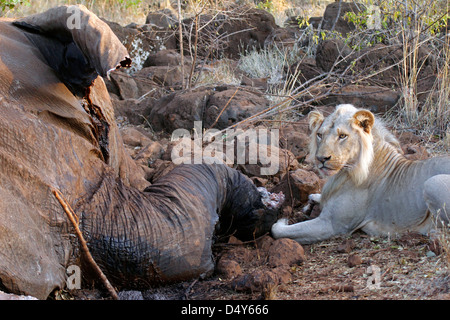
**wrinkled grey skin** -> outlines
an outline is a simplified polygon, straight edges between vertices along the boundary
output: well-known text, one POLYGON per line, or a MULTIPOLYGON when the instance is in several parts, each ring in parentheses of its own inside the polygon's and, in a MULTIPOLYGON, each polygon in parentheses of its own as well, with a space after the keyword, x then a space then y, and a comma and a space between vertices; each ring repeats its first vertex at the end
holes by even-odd
POLYGON ((61 205, 52 193, 54 189, 59 190, 78 216, 79 224, 93 257, 115 287, 122 288, 144 287, 192 278, 212 272, 214 265, 211 248, 217 234, 227 232, 248 239, 268 231, 277 213, 266 210, 256 189, 249 179, 224 165, 190 165, 180 166, 151 186, 143 177, 143 173, 126 153, 115 121, 111 101, 101 76, 106 76, 110 70, 131 64, 128 53, 106 24, 82 6, 75 7, 81 14, 81 29, 67 30, 68 7, 62 6, 44 13, 14 21, 0 18, 0 290, 34 296, 44 300, 53 290, 65 287, 67 278, 66 269, 70 264, 81 265, 83 277, 89 277, 89 269, 80 255, 78 241, 61 205))

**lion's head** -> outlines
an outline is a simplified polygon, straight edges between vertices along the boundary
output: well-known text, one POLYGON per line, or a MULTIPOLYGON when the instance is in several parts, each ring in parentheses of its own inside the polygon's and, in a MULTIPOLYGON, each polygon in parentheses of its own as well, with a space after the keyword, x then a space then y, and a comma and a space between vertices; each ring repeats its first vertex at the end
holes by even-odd
POLYGON ((374 116, 370 111, 356 108, 352 105, 346 104, 336 106, 335 112, 325 118, 319 111, 312 111, 309 115, 309 124, 311 131, 311 137, 309 157, 309 161, 315 164, 322 175, 326 176, 330 176, 334 175, 342 170, 346 170, 354 182, 358 185, 362 183, 367 177, 369 172, 369 168, 373 158, 374 151, 372 143, 373 141, 372 129, 375 122, 374 116))

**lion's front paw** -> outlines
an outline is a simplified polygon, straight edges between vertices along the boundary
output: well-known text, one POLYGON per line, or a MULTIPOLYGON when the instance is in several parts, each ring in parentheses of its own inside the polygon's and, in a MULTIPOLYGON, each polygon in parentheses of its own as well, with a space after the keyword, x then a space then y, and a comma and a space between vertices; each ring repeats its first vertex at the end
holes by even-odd
POLYGON ((315 205, 320 203, 321 198, 321 194, 310 194, 308 197, 308 203, 303 207, 302 212, 306 214, 309 214, 313 209, 315 205))

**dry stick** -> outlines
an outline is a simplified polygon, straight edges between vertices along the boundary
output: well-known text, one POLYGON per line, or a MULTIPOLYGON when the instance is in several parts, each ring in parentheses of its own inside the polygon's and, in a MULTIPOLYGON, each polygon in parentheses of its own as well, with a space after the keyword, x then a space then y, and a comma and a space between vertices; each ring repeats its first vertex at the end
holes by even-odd
POLYGON ((178 12, 178 17, 179 37, 179 42, 181 58, 180 65, 181 63, 182 83, 182 88, 184 89, 185 82, 184 77, 184 56, 183 37, 183 28, 182 21, 181 4, 181 0, 177 0, 178 12))
MULTIPOLYGON (((188 81, 188 89, 191 89, 192 87, 192 79, 195 68, 197 58, 198 52, 197 54, 198 46, 198 39, 199 35, 198 26, 198 14, 196 14, 195 17, 195 30, 194 49, 194 54, 192 57, 192 51, 191 53, 192 63, 188 81)), ((189 38, 191 38, 191 35, 189 35, 189 38)))
POLYGON ((65 201, 64 197, 59 190, 51 188, 53 193, 63 208, 75 229, 76 234, 81 244, 81 248, 87 259, 97 273, 113 299, 117 300, 119 299, 116 291, 110 283, 107 278, 97 264, 90 253, 89 249, 80 229, 78 225, 78 219, 69 204, 65 201))
POLYGON ((339 0, 338 8, 338 12, 337 13, 334 21, 332 26, 330 30, 330 32, 334 32, 333 31, 335 28, 336 24, 340 17, 341 10, 342 4, 342 0, 339 0))
POLYGON ((210 129, 214 127, 223 113, 230 103, 231 101, 234 97, 238 91, 239 89, 239 87, 237 87, 235 91, 226 104, 222 109, 216 118, 214 122, 209 128, 210 129))
MULTIPOLYGON (((251 122, 260 120, 260 116, 261 117, 268 114, 267 113, 289 101, 292 100, 304 93, 304 91, 309 91, 306 89, 298 93, 288 97, 284 100, 253 115, 227 128, 220 131, 219 133, 223 133, 225 130, 234 128, 246 122, 251 122)), ((288 107, 283 110, 284 111, 299 107, 299 105, 307 105, 307 104, 325 97, 329 95, 334 85, 333 83, 331 87, 326 93, 322 93, 306 101, 294 106, 288 107)), ((325 80, 328 76, 324 78, 325 80)))

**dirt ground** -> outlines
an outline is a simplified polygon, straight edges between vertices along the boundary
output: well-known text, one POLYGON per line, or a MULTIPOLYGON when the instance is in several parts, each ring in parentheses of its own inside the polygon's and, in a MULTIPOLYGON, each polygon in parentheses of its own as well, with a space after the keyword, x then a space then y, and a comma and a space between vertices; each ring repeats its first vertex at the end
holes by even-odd
MULTIPOLYGON (((450 299, 450 279, 448 255, 438 241, 432 241, 427 237, 413 233, 403 235, 395 239, 370 237, 358 232, 350 236, 340 237, 303 247, 306 259, 301 263, 282 267, 289 273, 288 280, 252 291, 235 289, 235 278, 228 278, 215 274, 209 277, 152 289, 143 292, 133 291, 123 291, 119 293, 120 299, 135 300, 310 300, 432 300, 450 299)), ((253 258, 240 262, 243 275, 270 269, 264 255, 255 243, 244 243, 242 244, 220 244, 215 253, 219 256, 225 253, 239 255, 244 251, 253 258)), ((74 292, 60 292, 55 298, 80 300, 95 299, 108 299, 107 295, 98 290, 78 290, 74 292)))
MULTIPOLYGON (((450 277, 448 271, 448 263, 445 252, 437 256, 430 248, 431 242, 425 237, 414 234, 409 234, 395 240, 371 238, 363 234, 356 234, 350 237, 341 237, 315 244, 303 246, 305 251, 306 261, 297 266, 292 266, 288 269, 292 277, 288 283, 281 284, 272 289, 270 298, 280 300, 321 299, 331 300, 364 299, 450 299, 450 277), (347 242, 352 242, 355 246, 348 252, 339 252, 347 242), (351 266, 352 261, 358 265, 351 266)), ((230 289, 230 284, 217 277, 215 279, 195 282, 186 293, 186 297, 192 299, 262 299, 262 292, 244 293, 237 293, 230 289)))

